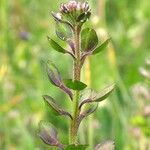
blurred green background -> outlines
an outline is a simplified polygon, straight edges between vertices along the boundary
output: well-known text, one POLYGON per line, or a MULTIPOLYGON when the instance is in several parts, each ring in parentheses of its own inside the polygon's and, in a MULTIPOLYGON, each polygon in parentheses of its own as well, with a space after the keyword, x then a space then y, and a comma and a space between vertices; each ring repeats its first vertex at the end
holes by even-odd
MULTIPOLYGON (((50 84, 44 71, 42 61, 51 60, 56 64, 64 78, 69 78, 72 74, 72 62, 68 55, 59 54, 50 47, 46 37, 48 35, 55 39, 54 22, 50 14, 51 10, 56 11, 60 3, 65 2, 58 0, 1 0, 0 3, 0 150, 36 150, 53 149, 44 145, 37 135, 38 123, 42 120, 51 121, 59 130, 59 134, 62 141, 66 143, 68 139, 68 121, 63 118, 53 116, 43 102, 42 95, 49 94, 57 99, 58 104, 62 105, 69 110, 70 103, 65 94, 61 92, 50 84)), ((149 0, 88 0, 92 8, 92 16, 87 26, 91 26, 97 31, 100 41, 104 41, 108 36, 112 39, 108 49, 97 55, 89 58, 90 65, 88 70, 85 64, 82 74, 82 78, 85 83, 91 83, 91 87, 97 90, 101 89, 108 84, 116 81, 117 87, 109 99, 99 105, 99 108, 94 115, 92 122, 92 127, 94 134, 93 141, 95 145, 100 142, 110 139, 115 140, 116 150, 150 150, 150 76, 150 19, 149 0), (90 81, 87 81, 86 75, 91 73, 90 81)), ((88 119, 84 119, 79 135, 81 143, 86 143, 88 138, 88 119)))

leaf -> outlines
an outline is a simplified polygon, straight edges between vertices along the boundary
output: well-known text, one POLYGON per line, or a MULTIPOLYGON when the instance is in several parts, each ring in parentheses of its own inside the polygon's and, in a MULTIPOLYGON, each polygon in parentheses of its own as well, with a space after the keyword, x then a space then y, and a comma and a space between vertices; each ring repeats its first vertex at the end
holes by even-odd
POLYGON ((95 49, 90 51, 86 51, 82 53, 81 58, 81 66, 82 66, 85 60, 89 55, 93 55, 97 54, 106 48, 110 40, 111 39, 107 39, 107 40, 95 49))
POLYGON ((86 28, 82 30, 81 35, 81 50, 84 51, 91 51, 97 46, 98 42, 98 38, 96 33, 94 29, 88 28, 86 28))
POLYGON ((87 146, 88 145, 69 145, 64 149, 67 150, 86 150, 87 146))
POLYGON ((49 79, 52 84, 58 87, 66 93, 68 94, 71 99, 72 99, 73 95, 70 89, 65 86, 62 80, 59 72, 56 66, 50 61, 48 61, 46 67, 47 74, 49 79))
POLYGON ((84 62, 87 57, 87 56, 91 55, 93 51, 86 51, 88 52, 83 52, 81 56, 81 60, 80 58, 81 62, 81 66, 83 66, 84 62))
POLYGON ((54 49, 58 52, 62 53, 66 53, 68 52, 59 45, 59 44, 49 37, 47 35, 47 38, 49 42, 53 49, 54 49))
POLYGON ((61 13, 57 13, 51 12, 51 14, 56 22, 60 22, 60 23, 68 25, 72 30, 73 28, 73 26, 69 21, 63 20, 61 13))
POLYGON ((92 89, 90 88, 88 88, 83 91, 82 92, 80 97, 80 101, 82 101, 86 99, 93 99, 97 96, 97 92, 96 92, 92 89))
POLYGON ((80 100, 81 101, 79 105, 79 109, 81 109, 82 105, 87 101, 92 100, 97 96, 97 94, 93 89, 87 88, 89 89, 86 89, 81 93, 80 100))
POLYGON ((79 108, 79 110, 82 106, 83 105, 87 103, 98 102, 105 100, 111 93, 114 89, 115 88, 115 84, 111 84, 113 85, 108 86, 105 88, 100 92, 96 95, 96 92, 95 94, 93 93, 95 96, 87 98, 80 103, 79 108))
POLYGON ((94 50, 92 54, 94 55, 99 53, 100 52, 105 49, 110 41, 110 39, 108 39, 104 42, 94 50))
POLYGON ((88 116, 96 110, 98 105, 96 104, 98 103, 93 104, 95 103, 92 104, 92 103, 88 104, 80 111, 80 116, 85 117, 87 117, 88 116))
POLYGON ((64 82, 67 87, 74 90, 82 90, 86 88, 88 86, 82 82, 76 80, 74 81, 71 79, 65 79, 64 82))
POLYGON ((47 95, 43 95, 44 100, 47 105, 52 109, 55 115, 62 115, 70 117, 72 120, 72 115, 71 117, 70 113, 67 112, 62 109, 58 106, 57 105, 54 101, 55 100, 51 97, 47 95))
POLYGON ((67 41, 73 53, 74 56, 75 54, 75 45, 73 40, 69 40, 67 41))
POLYGON ((115 84, 110 84, 112 85, 108 86, 105 88, 100 92, 98 94, 95 98, 94 100, 95 102, 99 102, 105 100, 111 93, 114 89, 115 88, 115 84))
POLYGON ((56 34, 61 40, 66 41, 72 38, 73 36, 72 30, 71 30, 70 26, 66 25, 68 24, 64 24, 57 22, 56 23, 56 34))
POLYGON ((64 149, 63 146, 58 140, 57 134, 58 134, 56 129, 52 124, 48 123, 41 121, 43 122, 40 122, 39 126, 38 135, 44 143, 45 143, 52 146, 58 147, 62 150, 64 149))
POLYGON ((88 103, 85 107, 80 110, 80 114, 79 115, 77 123, 78 121, 78 128, 80 124, 83 119, 91 114, 97 109, 98 105, 97 103, 88 103))
POLYGON ((60 86, 61 91, 62 90, 69 95, 70 99, 73 100, 73 95, 70 89, 65 86, 64 83, 60 86))
POLYGON ((115 146, 114 141, 109 140, 107 141, 106 141, 97 145, 94 149, 95 150, 114 150, 115 148, 115 146))
MULTIPOLYGON (((66 54, 65 53, 71 54, 70 55, 74 58, 75 58, 74 53, 71 52, 66 50, 59 45, 59 44, 49 37, 47 35, 48 40, 50 43, 53 49, 54 49, 58 52, 66 54)), ((70 46, 72 46, 71 48, 73 49, 75 47, 73 47, 73 43, 69 42, 71 41, 69 40, 67 41, 70 46)))
POLYGON ((60 74, 56 66, 50 61, 48 61, 46 67, 47 74, 49 78, 49 79, 53 85, 60 87, 60 86, 62 83, 61 84, 61 79, 60 74))

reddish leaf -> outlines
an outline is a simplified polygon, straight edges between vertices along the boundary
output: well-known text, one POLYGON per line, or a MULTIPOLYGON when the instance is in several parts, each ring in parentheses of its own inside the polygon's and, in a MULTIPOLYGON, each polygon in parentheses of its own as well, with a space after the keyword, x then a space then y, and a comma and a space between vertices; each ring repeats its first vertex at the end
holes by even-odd
POLYGON ((58 141, 57 132, 57 131, 53 125, 51 124, 49 124, 45 122, 40 122, 39 127, 39 129, 38 134, 42 141, 47 144, 51 146, 53 146, 58 147, 62 150, 64 149, 62 144, 58 141))
POLYGON ((43 95, 44 100, 47 105, 53 110, 56 115, 62 115, 70 117, 72 120, 72 115, 71 117, 70 113, 67 112, 62 109, 58 106, 57 105, 54 101, 55 100, 51 97, 47 95, 43 95))
POLYGON ((72 93, 70 89, 65 86, 61 78, 60 74, 58 70, 54 64, 52 62, 48 61, 46 66, 47 74, 51 83, 56 86, 58 87, 66 93, 68 94, 71 99, 72 99, 73 94, 72 93))

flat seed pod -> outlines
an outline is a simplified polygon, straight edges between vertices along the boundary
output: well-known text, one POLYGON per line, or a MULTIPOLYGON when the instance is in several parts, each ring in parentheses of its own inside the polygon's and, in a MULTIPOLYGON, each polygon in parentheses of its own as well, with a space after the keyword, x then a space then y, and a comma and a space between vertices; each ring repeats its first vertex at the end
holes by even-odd
POLYGON ((98 105, 97 103, 89 103, 84 107, 82 107, 81 111, 80 109, 80 113, 78 117, 78 128, 80 124, 83 119, 91 114, 97 109, 98 105))
POLYGON ((44 143, 45 143, 51 146, 60 147, 58 148, 63 149, 63 145, 58 141, 57 133, 58 134, 56 129, 52 124, 48 123, 41 121, 43 122, 40 122, 39 126, 38 135, 44 143))
POLYGON ((70 89, 65 86, 62 80, 59 72, 56 66, 50 61, 48 61, 46 67, 47 74, 49 79, 52 84, 58 87, 66 93, 68 94, 71 99, 72 99, 73 94, 72 93, 70 89))
POLYGON ((61 115, 70 117, 72 120, 72 117, 69 113, 65 111, 56 104, 53 98, 47 95, 43 95, 44 100, 47 105, 53 110, 54 114, 58 116, 61 115))
POLYGON ((94 96, 88 97, 80 103, 79 108, 79 110, 82 106, 83 105, 87 103, 100 102, 106 99, 111 93, 114 89, 115 88, 115 84, 112 84, 108 86, 103 89, 103 90, 96 94, 95 92, 94 96))

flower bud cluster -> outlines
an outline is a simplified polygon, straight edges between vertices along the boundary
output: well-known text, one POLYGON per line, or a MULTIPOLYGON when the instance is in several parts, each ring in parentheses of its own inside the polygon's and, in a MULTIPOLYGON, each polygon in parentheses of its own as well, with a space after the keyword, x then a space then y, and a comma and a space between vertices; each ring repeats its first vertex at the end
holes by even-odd
POLYGON ((70 2, 61 5, 60 10, 61 13, 64 14, 73 13, 71 12, 80 11, 81 13, 85 13, 90 12, 90 8, 88 2, 84 2, 84 3, 73 1, 68 1, 70 2))
POLYGON ((60 9, 61 10, 57 13, 52 13, 53 16, 56 21, 60 21, 65 22, 63 21, 67 22, 66 21, 72 24, 79 22, 83 23, 88 20, 91 14, 91 10, 89 6, 88 2, 78 2, 74 0, 73 0, 71 1, 70 1, 66 3, 61 4, 60 9))

